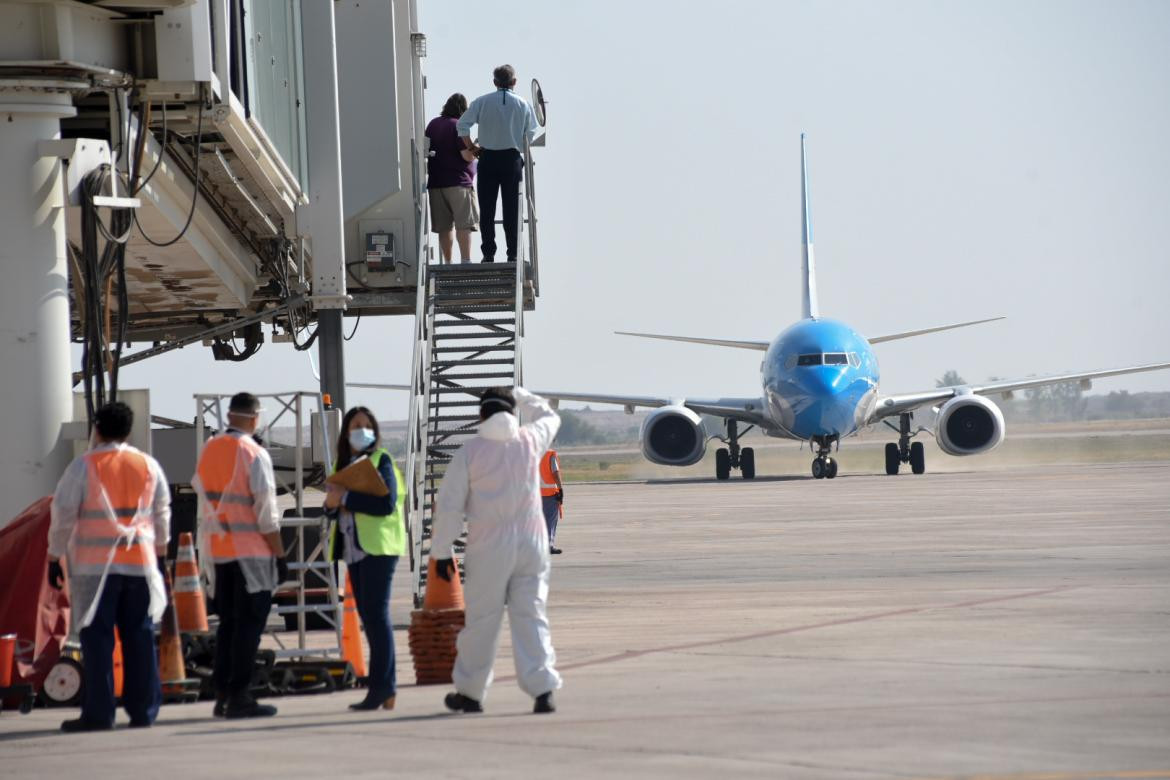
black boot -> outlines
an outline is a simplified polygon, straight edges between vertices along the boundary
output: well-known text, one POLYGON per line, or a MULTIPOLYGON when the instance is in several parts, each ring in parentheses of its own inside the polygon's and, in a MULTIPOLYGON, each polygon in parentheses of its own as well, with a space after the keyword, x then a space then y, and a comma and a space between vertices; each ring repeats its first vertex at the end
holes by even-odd
POLYGON ((556 710, 552 692, 551 691, 538 696, 535 700, 533 712, 539 714, 554 713, 556 710))
POLYGON ((474 713, 484 712, 481 703, 460 693, 456 692, 447 694, 444 701, 447 708, 455 712, 474 713))
POLYGON ((110 723, 95 723, 81 718, 61 722, 61 731, 68 733, 73 733, 111 730, 114 726, 110 723))
POLYGON ((261 704, 250 696, 230 699, 226 705, 225 714, 226 719, 237 719, 263 717, 270 717, 277 714, 277 707, 261 704))

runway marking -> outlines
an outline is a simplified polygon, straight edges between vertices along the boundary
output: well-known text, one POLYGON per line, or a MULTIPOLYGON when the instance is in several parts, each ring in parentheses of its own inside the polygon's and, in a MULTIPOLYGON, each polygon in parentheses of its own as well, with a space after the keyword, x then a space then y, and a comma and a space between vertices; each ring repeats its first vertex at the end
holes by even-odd
MULTIPOLYGON (((558 671, 565 671, 635 659, 652 654, 674 652, 748 641, 850 624, 935 611, 967 608, 989 604, 1049 595, 1070 590, 1076 587, 1072 585, 934 606, 913 607, 835 619, 821 622, 715 639, 627 651, 591 660, 558 666, 558 671)), ((515 679, 515 675, 497 678, 501 682, 515 679)))

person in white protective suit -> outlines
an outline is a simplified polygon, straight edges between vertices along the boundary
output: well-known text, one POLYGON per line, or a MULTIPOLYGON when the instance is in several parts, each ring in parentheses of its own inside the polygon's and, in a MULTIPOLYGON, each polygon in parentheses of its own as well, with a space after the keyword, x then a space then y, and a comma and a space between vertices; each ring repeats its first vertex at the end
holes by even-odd
POLYGON ((115 402, 101 407, 94 415, 93 447, 71 463, 57 485, 52 501, 48 553, 48 582, 59 590, 65 582, 61 558, 67 557, 73 632, 79 632, 84 676, 80 718, 62 722, 61 729, 67 732, 111 730, 116 712, 113 660, 116 627, 121 638, 124 669, 122 704, 130 717, 130 727, 150 727, 157 716, 162 698, 154 626, 166 608, 166 592, 158 562, 164 559, 170 532, 170 495, 167 480, 157 461, 126 443, 133 424, 133 413, 127 405, 115 402))
POLYGON ((467 519, 465 625, 457 638, 457 658, 452 675, 456 692, 446 695, 445 706, 456 712, 480 712, 491 679, 503 614, 507 607, 511 629, 515 667, 520 688, 535 698, 534 712, 554 713, 553 691, 561 687, 546 612, 550 566, 548 534, 541 507, 537 465, 560 428, 560 419, 545 400, 519 388, 490 388, 481 396, 479 432, 456 452, 446 471, 438 493, 431 551, 439 576, 449 580, 455 568, 452 547, 467 519), (520 425, 516 411, 523 413, 526 424, 520 425))

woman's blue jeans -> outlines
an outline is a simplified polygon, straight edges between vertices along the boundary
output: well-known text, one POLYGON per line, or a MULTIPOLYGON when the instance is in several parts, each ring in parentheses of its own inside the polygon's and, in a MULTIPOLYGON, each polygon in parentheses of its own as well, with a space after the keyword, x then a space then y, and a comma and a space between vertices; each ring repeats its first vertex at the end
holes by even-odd
POLYGON ((383 699, 396 695, 396 677, 394 644, 389 609, 392 580, 399 556, 366 555, 361 561, 349 565, 358 613, 361 620, 370 650, 369 674, 367 683, 369 699, 383 699))

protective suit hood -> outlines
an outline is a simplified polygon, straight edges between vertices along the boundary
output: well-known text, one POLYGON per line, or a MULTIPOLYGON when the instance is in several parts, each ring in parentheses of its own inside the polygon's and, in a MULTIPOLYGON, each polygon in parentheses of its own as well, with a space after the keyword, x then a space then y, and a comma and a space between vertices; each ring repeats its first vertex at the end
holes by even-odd
POLYGON ((514 439, 518 436, 520 426, 516 416, 507 412, 501 411, 494 414, 481 424, 478 429, 479 435, 486 439, 494 441, 506 441, 514 439))

